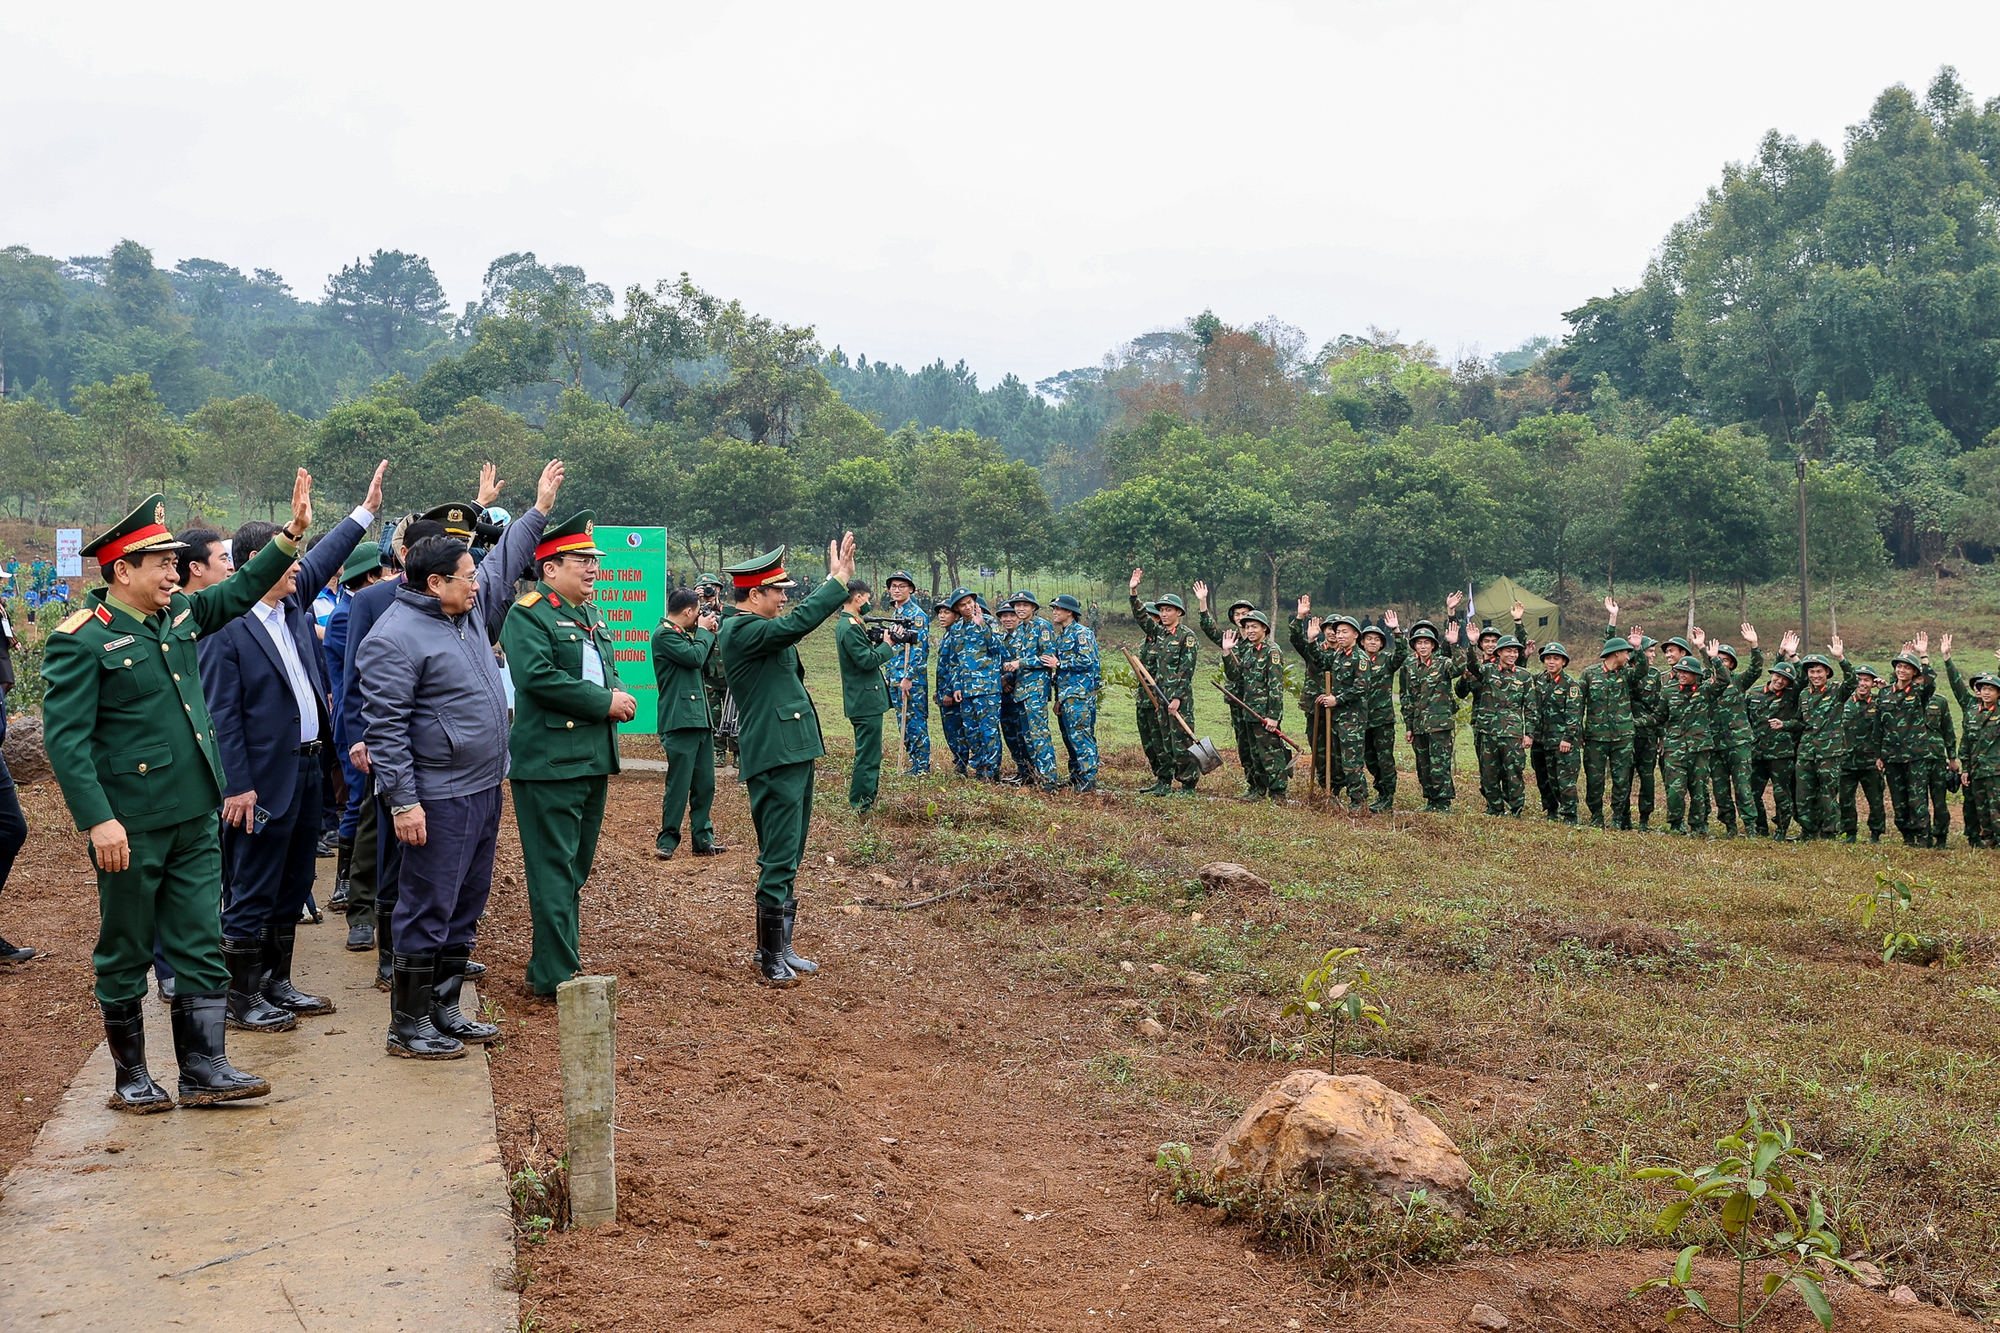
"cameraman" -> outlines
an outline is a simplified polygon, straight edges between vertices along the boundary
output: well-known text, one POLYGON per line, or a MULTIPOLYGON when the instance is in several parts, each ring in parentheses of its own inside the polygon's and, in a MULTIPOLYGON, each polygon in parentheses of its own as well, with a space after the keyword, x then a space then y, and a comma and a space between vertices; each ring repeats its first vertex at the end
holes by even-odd
MULTIPOLYGON (((848 797, 851 808, 859 814, 868 811, 876 801, 882 753, 883 715, 890 708, 889 696, 881 668, 897 650, 889 635, 867 625, 862 616, 873 599, 870 585, 856 578, 847 583, 848 595, 837 622, 836 639, 843 690, 844 711, 853 726, 855 752, 848 797)), ((901 627, 891 627, 895 638, 905 634, 901 627)))

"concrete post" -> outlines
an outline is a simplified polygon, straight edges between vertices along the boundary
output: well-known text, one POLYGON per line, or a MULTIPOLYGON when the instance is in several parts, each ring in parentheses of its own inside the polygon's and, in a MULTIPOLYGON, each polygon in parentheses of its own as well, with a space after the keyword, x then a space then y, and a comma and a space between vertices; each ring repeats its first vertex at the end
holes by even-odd
POLYGON ((617 1208, 614 1131, 615 1109, 615 1040, 616 978, 611 976, 578 976, 559 985, 557 995, 561 1071, 567 1130, 570 1211, 572 1225, 592 1227, 615 1221, 617 1208))

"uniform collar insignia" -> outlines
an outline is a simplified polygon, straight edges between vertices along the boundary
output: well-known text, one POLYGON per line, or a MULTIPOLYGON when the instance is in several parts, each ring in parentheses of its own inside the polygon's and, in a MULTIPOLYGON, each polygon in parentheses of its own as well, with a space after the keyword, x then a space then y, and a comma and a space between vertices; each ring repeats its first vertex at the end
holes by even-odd
POLYGON ((547 594, 547 599, 552 607, 560 607, 562 602, 558 594, 552 591, 547 594))
POLYGON ((96 608, 94 613, 101 622, 105 624, 110 624, 112 620, 112 616, 108 607, 107 607, 100 602, 96 608))

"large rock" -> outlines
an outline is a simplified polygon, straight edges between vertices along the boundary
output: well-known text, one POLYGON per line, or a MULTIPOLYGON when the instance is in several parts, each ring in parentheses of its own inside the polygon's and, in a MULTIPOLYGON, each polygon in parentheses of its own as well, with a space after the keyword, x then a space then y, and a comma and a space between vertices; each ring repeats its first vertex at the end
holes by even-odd
POLYGON ((1240 864, 1229 862, 1212 862, 1199 867, 1196 874, 1209 893, 1269 893, 1269 883, 1240 864))
POLYGON ((0 753, 16 783, 35 783, 49 780, 54 776, 44 746, 42 719, 34 714, 8 717, 6 738, 0 753))
POLYGON ((1430 1198, 1460 1214, 1471 1205, 1470 1170, 1455 1143, 1404 1096, 1364 1075, 1334 1075, 1314 1070, 1294 1071, 1267 1089, 1214 1147, 1211 1171, 1219 1184, 1251 1183, 1270 1193, 1313 1193, 1337 1182, 1347 1182, 1393 1198, 1424 1189, 1430 1198))

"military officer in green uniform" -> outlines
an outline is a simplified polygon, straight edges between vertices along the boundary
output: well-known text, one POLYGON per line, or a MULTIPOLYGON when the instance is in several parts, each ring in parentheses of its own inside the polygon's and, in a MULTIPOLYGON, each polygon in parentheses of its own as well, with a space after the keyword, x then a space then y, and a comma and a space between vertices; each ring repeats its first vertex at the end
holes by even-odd
POLYGON ((602 613, 592 602, 602 551, 593 544, 594 513, 586 510, 546 529, 534 555, 539 582, 516 600, 499 633, 515 691, 508 774, 522 850, 533 941, 526 979, 530 992, 547 997, 580 970, 578 910, 581 886, 591 871, 604 812, 609 775, 620 772, 616 727, 636 715, 637 702, 617 678, 613 641, 602 613))
POLYGON ((178 980, 170 1015, 182 1105, 194 1106, 267 1095, 268 1081, 235 1069, 225 1056, 225 994, 231 979, 221 951, 219 821, 224 775, 198 672, 197 639, 245 613, 289 571, 311 522, 310 476, 301 468, 296 475, 291 522, 229 578, 192 595, 179 592, 177 553, 183 546, 167 528, 164 497, 154 494, 81 552, 98 560, 105 586, 90 590, 86 604, 59 624, 45 645, 45 745, 71 815, 89 837, 100 902, 100 932, 93 955, 96 987, 115 1070, 111 1109, 140 1114, 169 1110, 174 1103, 147 1070, 142 1009, 156 937, 178 980))
POLYGON ((825 753, 816 709, 807 691, 795 644, 840 609, 854 571, 854 540, 851 531, 828 547, 827 576, 796 608, 784 613, 785 589, 794 585, 783 568, 786 546, 725 570, 732 578, 738 614, 722 622, 718 646, 740 721, 739 771, 746 783, 752 819, 759 841, 757 897, 757 962, 760 984, 789 987, 818 969, 791 947, 796 917, 795 880, 810 825, 815 761, 825 753))
POLYGON ((653 855, 660 860, 671 860, 679 847, 683 817, 687 818, 694 856, 710 856, 728 849, 715 841, 711 813, 715 789, 714 721, 721 690, 711 694, 705 689, 709 664, 715 660, 715 634, 721 619, 710 601, 691 589, 676 589, 669 595, 667 613, 651 640, 658 701, 656 732, 669 764, 662 799, 662 823, 653 855))
POLYGON ((866 813, 876 802, 882 758, 883 717, 890 705, 882 668, 897 651, 897 644, 872 641, 863 616, 872 601, 872 589, 863 580, 850 580, 835 632, 838 662, 841 676, 844 712, 854 732, 854 757, 848 794, 849 807, 858 813, 866 813))

